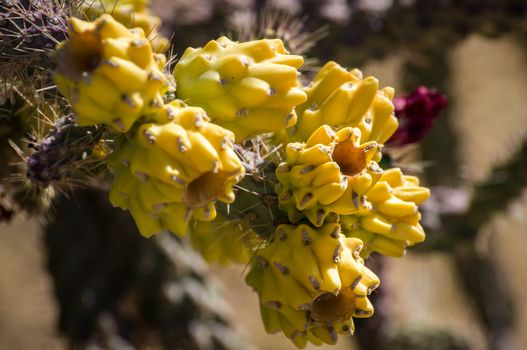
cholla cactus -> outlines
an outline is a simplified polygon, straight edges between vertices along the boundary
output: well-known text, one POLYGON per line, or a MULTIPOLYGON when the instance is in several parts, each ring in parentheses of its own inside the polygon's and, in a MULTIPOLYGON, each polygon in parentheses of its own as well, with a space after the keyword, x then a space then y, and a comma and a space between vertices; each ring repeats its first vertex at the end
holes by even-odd
POLYGON ((4 1, 0 2, 0 35, 2 38, 2 45, 0 48, 0 54, 3 60, 10 62, 16 63, 21 60, 36 60, 31 64, 39 64, 48 59, 46 54, 53 50, 58 42, 66 38, 65 22, 71 11, 71 7, 61 2, 54 0, 19 0, 17 1, 4 1))
POLYGON ((349 71, 333 62, 326 63, 307 87, 298 77, 304 58, 287 52, 281 40, 269 39, 235 42, 225 37, 210 41, 200 49, 187 48, 171 72, 164 71, 167 58, 153 49, 148 31, 153 25, 143 1, 117 2, 111 17, 107 0, 87 11, 89 16, 106 12, 92 21, 70 18, 68 30, 69 38, 59 45, 54 56, 57 64, 54 77, 60 92, 66 97, 64 111, 75 116, 55 128, 28 159, 29 178, 41 186, 52 186, 86 160, 95 159, 109 169, 114 179, 109 186, 111 204, 130 212, 140 233, 146 238, 165 230, 180 236, 189 233, 196 249, 210 261, 249 263, 247 282, 257 291, 265 328, 269 333, 282 332, 296 345, 336 343, 339 334, 348 335, 354 332, 353 318, 371 317, 374 309, 367 296, 380 285, 379 277, 365 266, 363 259, 373 252, 394 256, 403 255, 406 247, 424 240, 418 207, 430 194, 413 176, 405 176, 397 169, 380 169, 383 145, 398 127, 392 102, 394 91, 390 88, 379 89, 379 82, 373 77, 364 78, 358 69, 349 71), (130 20, 135 10, 137 22, 130 20))
POLYGON ((100 154, 96 154, 97 150, 96 146, 104 147, 101 141, 104 132, 103 128, 93 126, 80 128, 75 125, 71 116, 67 116, 59 119, 54 124, 46 137, 33 145, 35 152, 30 155, 26 161, 27 167, 27 171, 26 176, 33 182, 42 187, 46 187, 52 184, 64 184, 73 181, 80 181, 83 176, 86 181, 86 179, 97 174, 97 168, 104 167, 104 155, 100 154))
POLYGON ((53 215, 49 215, 43 234, 43 243, 48 250, 47 268, 53 279, 53 285, 61 310, 58 326, 70 347, 107 349, 115 347, 133 349, 143 348, 174 349, 205 349, 221 350, 254 349, 229 324, 228 309, 204 272, 206 267, 202 259, 185 243, 166 235, 158 236, 158 239, 145 240, 139 234, 132 219, 123 211, 111 207, 104 193, 92 190, 80 190, 72 199, 61 197, 56 201, 53 215), (90 296, 87 302, 78 302, 85 295, 90 296), (91 291, 86 294, 79 291, 91 291))

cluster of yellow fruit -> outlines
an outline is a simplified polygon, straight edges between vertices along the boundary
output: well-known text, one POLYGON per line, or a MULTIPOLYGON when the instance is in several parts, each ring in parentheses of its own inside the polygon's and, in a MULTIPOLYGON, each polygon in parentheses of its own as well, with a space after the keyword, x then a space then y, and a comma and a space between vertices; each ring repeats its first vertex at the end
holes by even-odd
POLYGON ((417 177, 403 175, 399 168, 385 170, 379 180, 367 193, 366 205, 354 215, 341 217, 341 224, 346 236, 360 238, 366 246, 361 255, 365 257, 374 251, 387 256, 399 257, 404 255, 407 246, 424 241, 425 235, 423 228, 419 223, 421 218, 417 205, 422 204, 429 196, 429 189, 419 186, 419 181, 417 177))
POLYGON ((178 87, 177 92, 179 98, 187 100, 192 104, 204 108, 208 114, 212 116, 213 121, 234 132, 237 143, 257 133, 276 132, 295 125, 297 119, 294 107, 306 100, 306 94, 299 86, 297 79, 298 69, 303 63, 303 57, 288 54, 281 40, 261 40, 242 43, 233 42, 224 36, 208 43, 201 49, 187 48, 174 69, 174 76, 178 87))
POLYGON ((307 342, 335 344, 338 334, 353 334, 353 317, 371 317, 374 310, 367 297, 379 284, 379 280, 364 264, 363 259, 375 252, 390 256, 403 256, 407 247, 424 240, 424 232, 419 223, 421 217, 417 207, 429 197, 429 189, 420 186, 417 177, 403 175, 399 168, 383 170, 379 165, 383 145, 399 126, 393 112, 393 88, 378 89, 378 81, 371 77, 363 79, 359 70, 349 72, 333 62, 328 62, 319 72, 312 83, 305 88, 307 99, 303 105, 297 107, 298 123, 280 135, 285 147, 284 161, 276 169, 278 202, 279 207, 286 212, 291 225, 279 226, 267 247, 257 253, 247 280, 260 296, 262 318, 269 333, 281 331, 299 347, 304 347, 307 342))
POLYGON ((276 187, 276 191, 279 195, 279 201, 280 207, 288 212, 289 221, 297 222, 305 216, 313 225, 320 227, 326 220, 329 214, 347 215, 356 213, 361 207, 361 196, 372 187, 382 175, 382 171, 372 158, 377 152, 378 144, 374 141, 361 144, 359 128, 345 127, 335 133, 329 125, 323 125, 318 128, 305 143, 293 142, 286 145, 286 157, 287 161, 280 164, 276 172, 279 183, 276 187))
POLYGON ((115 176, 109 200, 115 205, 131 211, 142 235, 149 236, 165 229, 181 235, 185 234, 191 219, 210 221, 216 217, 214 203, 217 199, 228 203, 234 200, 233 186, 244 177, 244 169, 233 149, 235 135, 230 131, 212 123, 204 110, 198 107, 188 106, 179 99, 166 104, 162 96, 169 88, 169 77, 162 71, 166 59, 164 55, 154 53, 141 28, 128 29, 109 15, 104 14, 92 23, 73 18, 70 22, 69 39, 57 48, 58 67, 54 77, 59 89, 70 101, 79 125, 105 124, 118 132, 128 132, 129 137, 120 143, 109 161, 109 166, 115 176))
MULTIPOLYGON (((141 233, 147 237, 165 229, 181 236, 190 232, 194 246, 209 260, 247 262, 251 259, 247 282, 258 292, 264 325, 269 333, 281 331, 297 345, 335 343, 339 334, 353 334, 353 317, 370 317, 374 310, 367 297, 381 282, 363 263, 371 251, 392 256, 402 256, 408 246, 424 240, 418 207, 429 195, 428 189, 420 187, 417 177, 403 175, 400 169, 382 170, 379 165, 383 145, 397 129, 397 120, 393 114, 393 88, 380 89, 374 77, 363 78, 359 70, 348 71, 334 62, 327 63, 308 86, 303 87, 298 78, 303 57, 289 54, 279 39, 267 39, 238 43, 224 37, 209 42, 202 48, 185 50, 170 76, 164 69, 166 58, 154 50, 143 29, 127 27, 108 14, 104 14, 92 22, 71 19, 68 40, 58 47, 55 80, 59 89, 69 100, 80 125, 104 125, 120 135, 108 163, 114 177, 109 199, 113 204, 131 212, 141 233), (287 214, 286 224, 281 223, 267 240, 258 239, 249 222, 226 215, 216 218, 215 202, 233 203, 236 199, 236 186, 244 177, 248 165, 237 156, 236 148, 255 144, 243 140, 263 133, 272 133, 275 144, 265 146, 283 150, 276 171, 276 201, 264 198, 266 205, 277 206, 287 214), (177 99, 168 103, 164 97, 167 91, 175 92, 177 99)), ((130 1, 117 8, 121 14, 131 6, 142 1, 130 1)), ((248 209, 255 203, 242 203, 248 209)))
POLYGON ((299 347, 304 347, 308 341, 318 345, 323 343, 334 344, 338 341, 338 334, 349 335, 354 331, 353 317, 370 317, 373 313, 373 308, 367 296, 380 285, 379 278, 365 266, 360 254, 363 243, 358 238, 345 238, 338 223, 324 224, 321 228, 314 228, 308 225, 280 225, 272 242, 264 248, 257 252, 256 261, 246 278, 247 283, 259 293, 262 318, 267 332, 272 333, 281 331, 299 347))
POLYGON ((164 105, 162 95, 169 89, 167 78, 161 73, 166 61, 164 54, 154 54, 150 43, 142 29, 136 28, 130 30, 106 13, 93 22, 87 22, 72 17, 69 23, 69 40, 59 44, 56 55, 58 68, 54 76, 55 81, 60 91, 70 102, 77 115, 77 122, 80 126, 99 124, 108 125, 121 132, 127 132, 140 116, 161 118, 164 105))
POLYGON ((146 123, 139 126, 134 137, 123 144, 121 149, 114 154, 109 164, 116 177, 110 195, 111 202, 119 207, 130 210, 142 234, 146 236, 150 236, 165 229, 181 235, 186 233, 189 220, 193 217, 198 220, 209 221, 216 217, 214 201, 218 200, 228 203, 234 201, 233 187, 244 175, 244 168, 232 148, 234 137, 232 133, 209 121, 201 108, 180 106, 174 109, 171 121, 167 123, 146 123))

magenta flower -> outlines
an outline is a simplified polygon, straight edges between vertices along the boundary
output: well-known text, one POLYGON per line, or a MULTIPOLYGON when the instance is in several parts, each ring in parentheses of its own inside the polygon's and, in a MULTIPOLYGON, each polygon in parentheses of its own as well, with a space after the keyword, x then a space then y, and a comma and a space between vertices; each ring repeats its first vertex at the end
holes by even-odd
POLYGON ((399 121, 399 127, 387 143, 391 145, 404 145, 420 141, 434 125, 441 111, 447 106, 448 102, 445 96, 436 90, 421 86, 413 92, 405 96, 395 98, 393 102, 395 107, 395 114, 399 121))

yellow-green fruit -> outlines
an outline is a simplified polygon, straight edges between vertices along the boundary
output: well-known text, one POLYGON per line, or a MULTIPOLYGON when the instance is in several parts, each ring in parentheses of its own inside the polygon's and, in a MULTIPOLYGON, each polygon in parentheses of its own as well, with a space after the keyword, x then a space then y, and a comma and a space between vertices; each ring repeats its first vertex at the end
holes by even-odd
POLYGON ((417 177, 404 175, 399 168, 393 168, 385 171, 380 179, 366 194, 367 204, 365 208, 354 215, 341 217, 340 223, 346 236, 355 237, 361 239, 365 246, 361 254, 364 258, 374 251, 389 256, 400 256, 404 255, 406 247, 421 242, 425 239, 425 233, 420 223, 421 215, 418 210, 418 205, 423 203, 430 195, 429 189, 419 186, 419 181, 417 177))
POLYGON ((288 54, 281 40, 277 39, 267 39, 238 43, 223 37, 217 40, 210 41, 201 49, 188 48, 177 63, 173 72, 177 85, 177 96, 188 104, 203 107, 214 122, 234 132, 238 142, 251 135, 258 133, 280 131, 295 124, 296 118, 294 107, 306 100, 306 95, 297 85, 298 68, 303 64, 303 57, 288 54))
POLYGON ((146 0, 88 0, 81 3, 81 8, 86 16, 90 19, 94 20, 103 14, 107 13, 112 15, 116 20, 124 25, 128 28, 140 27, 145 32, 147 37, 150 41, 155 52, 165 52, 169 45, 169 40, 161 35, 158 31, 161 25, 160 18, 151 14, 148 7, 150 1, 146 0))
POLYGON ((370 317, 373 313, 373 308, 367 297, 380 283, 378 277, 365 266, 360 254, 362 243, 359 239, 342 236, 339 224, 327 224, 318 229, 307 225, 278 225, 273 241, 257 253, 256 260, 246 278, 246 282, 258 293, 261 306, 262 318, 267 331, 273 333, 280 330, 298 346, 303 347, 307 342, 335 344, 337 340, 337 334, 351 334, 353 330, 353 317, 370 317))
POLYGON ((244 169, 233 149, 234 134, 208 121, 206 114, 200 107, 178 107, 176 100, 173 104, 173 121, 163 124, 144 124, 137 130, 134 138, 126 141, 112 157, 110 167, 115 176, 110 195, 110 201, 116 206, 130 210, 143 236, 151 236, 164 228, 182 236, 186 233, 189 221, 192 217, 201 221, 213 220, 216 215, 214 203, 217 199, 230 204, 234 199, 233 186, 244 177, 244 169))
POLYGON ((380 144, 384 143, 397 129, 398 121, 393 114, 394 108, 392 101, 394 93, 393 89, 388 87, 379 90, 378 80, 373 77, 363 78, 360 70, 356 69, 349 71, 334 62, 330 61, 320 70, 311 83, 304 90, 307 94, 307 101, 296 108, 298 119, 297 124, 289 130, 290 134, 287 138, 289 142, 307 140, 313 132, 321 125, 326 124, 336 128, 349 126, 359 128, 361 132, 363 142, 374 141, 380 144))
POLYGON ((56 54, 57 66, 54 79, 60 92, 70 101, 77 117, 77 123, 82 126, 98 124, 108 125, 121 132, 128 131, 135 121, 142 116, 167 122, 167 113, 163 104, 162 94, 168 90, 167 78, 161 73, 166 60, 163 55, 153 53, 150 43, 145 37, 143 30, 139 28, 130 30, 108 15, 103 15, 94 21, 88 22, 71 17, 69 24, 69 39, 59 44, 56 54))
POLYGON ((210 263, 217 263, 222 265, 226 265, 230 262, 244 264, 248 263, 252 255, 252 250, 259 242, 258 235, 247 226, 241 219, 227 220, 218 215, 213 221, 194 221, 191 225, 189 231, 193 247, 210 263))
POLYGON ((261 316, 266 332, 272 334, 282 331, 298 348, 303 348, 309 343, 319 346, 325 343, 332 345, 336 344, 338 340, 338 335, 352 335, 354 331, 354 324, 352 318, 348 321, 338 324, 336 328, 329 326, 314 326, 302 331, 294 327, 295 319, 306 317, 303 312, 296 311, 292 314, 290 310, 284 313, 273 308, 266 307, 260 304, 261 316))
POLYGON ((347 127, 335 132, 326 124, 316 129, 305 143, 289 143, 286 148, 286 161, 280 164, 275 172, 279 182, 275 189, 279 196, 279 206, 288 213, 290 221, 295 222, 304 216, 308 218, 313 225, 320 227, 326 220, 330 214, 349 215, 359 211, 363 205, 362 195, 375 184, 382 174, 382 170, 372 158, 377 153, 378 145, 374 140, 363 144, 360 129, 347 127))

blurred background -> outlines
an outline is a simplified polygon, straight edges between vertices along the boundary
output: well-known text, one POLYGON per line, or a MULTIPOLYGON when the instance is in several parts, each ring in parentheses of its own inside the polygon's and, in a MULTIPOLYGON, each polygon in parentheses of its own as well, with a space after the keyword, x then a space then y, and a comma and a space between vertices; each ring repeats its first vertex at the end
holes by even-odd
MULTIPOLYGON (((422 85, 439 90, 450 102, 431 131, 418 143, 392 149, 392 162, 417 175, 432 189, 432 198, 423 209, 428 241, 411 249, 404 259, 375 257, 367 261, 381 277, 382 285, 374 296, 375 316, 357 323, 356 336, 340 340, 334 349, 527 349, 527 270, 524 266, 527 241, 527 2, 520 0, 267 0, 153 0, 153 12, 164 20, 161 32, 171 38, 173 55, 179 56, 187 46, 200 46, 224 33, 241 39, 275 34, 287 40, 291 51, 303 50, 312 67, 303 73, 308 79, 316 68, 331 58, 347 68, 359 67, 365 75, 377 76, 382 86, 393 86, 400 97, 422 85), (281 13, 277 25, 260 25, 269 13, 281 13)), ((161 236, 150 240, 141 239, 126 213, 108 206, 105 194, 81 189, 67 198, 62 196, 52 207, 55 219, 42 223, 20 214, 0 226, 0 349, 294 349, 285 336, 265 334, 259 314, 256 296, 243 281, 244 266, 210 267, 184 243, 161 236)))

